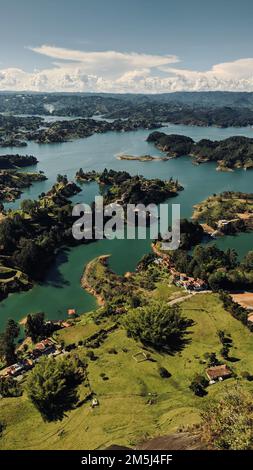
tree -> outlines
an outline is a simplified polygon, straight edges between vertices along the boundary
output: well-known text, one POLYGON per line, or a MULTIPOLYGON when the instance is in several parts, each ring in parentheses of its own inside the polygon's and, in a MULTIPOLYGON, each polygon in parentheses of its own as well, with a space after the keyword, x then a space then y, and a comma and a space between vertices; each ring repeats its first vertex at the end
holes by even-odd
POLYGON ((128 336, 140 341, 144 344, 152 346, 160 351, 162 349, 171 352, 180 349, 185 341, 186 330, 193 322, 187 319, 181 315, 178 305, 169 306, 165 303, 153 302, 147 306, 139 307, 135 309, 130 309, 123 320, 123 325, 125 326, 128 336))
POLYGON ((46 265, 45 255, 41 247, 35 241, 31 239, 21 238, 19 243, 18 248, 13 254, 12 259, 13 263, 21 270, 27 274, 33 279, 40 279, 46 265))
POLYGON ((43 312, 39 312, 32 315, 31 314, 27 315, 27 318, 25 328, 25 334, 30 337, 34 343, 41 339, 44 336, 45 332, 45 323, 44 321, 45 315, 43 312))
POLYGON ((30 199, 26 199, 28 200, 22 200, 20 204, 21 210, 28 214, 32 216, 33 215, 37 213, 39 206, 38 207, 38 202, 30 199))
POLYGON ((242 266, 247 270, 253 270, 253 251, 249 251, 245 256, 242 262, 242 266))
POLYGON ((26 389, 29 397, 35 406, 40 412, 44 420, 49 421, 63 419, 65 411, 72 409, 78 403, 78 396, 76 388, 80 382, 82 377, 76 361, 73 359, 65 357, 57 360, 52 357, 44 357, 36 365, 29 375, 27 380, 26 389))
POLYGON ((208 359, 208 366, 211 367, 216 366, 220 364, 220 361, 217 359, 216 354, 215 352, 210 352, 212 353, 208 353, 204 356, 208 359))
POLYGON ((8 320, 6 328, 4 332, 0 336, 0 356, 6 361, 7 365, 9 365, 13 364, 16 360, 15 345, 15 341, 18 337, 19 335, 20 329, 19 325, 13 320, 12 319, 8 320))
POLYGON ((252 449, 253 441, 253 413, 252 396, 247 395, 238 385, 233 388, 227 389, 226 393, 220 401, 210 403, 201 415, 203 422, 201 429, 203 439, 212 447, 228 450, 243 450, 252 449))
POLYGON ((14 378, 10 377, 5 377, 0 379, 0 395, 3 397, 17 397, 22 395, 22 391, 19 384, 18 383, 14 378))
POLYGON ((208 381, 205 377, 200 375, 196 375, 193 379, 189 387, 194 393, 196 395, 200 397, 202 397, 206 395, 207 394, 206 390, 205 390, 208 385, 208 381))

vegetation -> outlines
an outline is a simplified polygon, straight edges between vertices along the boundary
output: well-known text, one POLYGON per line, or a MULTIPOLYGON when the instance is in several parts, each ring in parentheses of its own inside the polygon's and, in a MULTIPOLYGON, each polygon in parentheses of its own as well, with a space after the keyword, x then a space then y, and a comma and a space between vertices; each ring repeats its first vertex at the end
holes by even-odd
POLYGON ((192 381, 189 387, 194 393, 197 396, 202 397, 206 395, 207 393, 206 389, 208 385, 208 381, 205 377, 200 375, 196 375, 192 381))
POLYGON ((250 288, 252 283, 253 273, 251 266, 247 264, 248 256, 239 263, 236 251, 229 249, 224 252, 214 245, 196 245, 191 254, 190 254, 185 250, 181 249, 176 250, 170 254, 170 258, 177 271, 184 273, 195 278, 199 278, 205 281, 213 291, 225 290, 237 290, 250 288))
POLYGON ((11 377, 3 377, 5 378, 0 378, 0 394, 3 398, 12 397, 17 397, 22 395, 22 391, 20 386, 17 382, 16 380, 11 377))
MULTIPOLYGON (((237 303, 233 301, 232 297, 227 293, 225 292, 221 292, 220 294, 220 298, 223 303, 223 306, 225 310, 226 310, 233 315, 232 316, 240 321, 251 329, 253 329, 249 321, 248 323, 248 311, 243 307, 237 303)), ((223 341, 224 343, 224 338, 223 341)))
POLYGON ((98 182, 102 188, 102 193, 104 197, 104 203, 109 204, 116 201, 123 204, 124 207, 127 204, 137 204, 141 203, 147 205, 151 203, 156 204, 162 202, 168 198, 175 196, 177 192, 183 189, 179 183, 171 178, 169 180, 165 181, 158 179, 147 179, 142 176, 132 176, 125 171, 105 170, 101 173, 92 172, 84 173, 81 168, 76 175, 77 180, 86 182, 89 181, 94 180, 98 182))
POLYGON ((212 141, 207 139, 203 139, 195 143, 191 138, 174 134, 168 135, 162 132, 155 131, 148 136, 148 142, 152 142, 160 149, 168 154, 171 158, 186 155, 193 156, 196 163, 217 162, 218 166, 217 168, 221 170, 225 169, 242 168, 248 169, 253 167, 253 139, 241 136, 235 136, 219 141, 212 141))
POLYGON ((35 343, 39 341, 44 338, 51 336, 51 335, 54 331, 58 329, 58 326, 53 323, 49 322, 45 322, 45 315, 42 311, 34 314, 28 314, 26 318, 25 327, 25 331, 26 337, 30 337, 33 343, 35 343))
POLYGON ((9 292, 13 292, 21 289, 27 289, 31 287, 32 281, 36 281, 42 279, 48 267, 52 261, 55 255, 56 248, 63 245, 64 243, 71 244, 75 243, 71 233, 72 220, 72 206, 68 199, 71 196, 79 192, 80 188, 74 183, 70 183, 63 177, 62 181, 55 184, 47 194, 42 194, 37 201, 27 200, 22 201, 20 210, 12 210, 7 213, 1 221, 0 228, 0 261, 2 261, 0 272, 0 297, 5 297, 9 292))
MULTIPOLYGON (((76 342, 76 349, 70 352, 71 357, 77 354, 83 362, 87 361, 87 371, 90 387, 86 386, 86 382, 82 382, 77 389, 80 399, 78 406, 66 412, 61 422, 57 421, 43 421, 40 413, 28 398, 25 390, 21 397, 0 400, 0 409, 1 419, 6 425, 8 432, 4 432, 0 442, 0 449, 63 449, 104 448, 114 443, 134 447, 147 436, 152 436, 168 434, 188 425, 200 423, 200 414, 209 402, 213 407, 214 401, 219 401, 225 392, 227 386, 232 387, 238 380, 245 391, 253 391, 253 382, 242 377, 242 372, 247 371, 252 374, 253 353, 251 333, 239 322, 224 310, 217 294, 199 294, 181 303, 182 314, 194 322, 191 328, 191 340, 181 352, 171 355, 153 349, 148 360, 136 362, 132 356, 140 352, 147 354, 147 350, 131 338, 127 337, 125 330, 120 327, 109 332, 104 341, 94 349, 87 345, 78 347, 78 341, 83 339, 92 324, 92 316, 86 314, 78 319, 73 327, 57 331, 57 336, 68 335, 68 342, 76 342), (189 387, 196 374, 204 376, 207 365, 205 361, 205 353, 212 350, 221 361, 220 351, 221 345, 217 333, 219 329, 231 334, 233 341, 231 355, 236 355, 239 360, 232 365, 238 378, 230 378, 226 381, 218 383, 207 388, 208 394, 201 398, 195 395, 189 387), (99 399, 99 406, 91 412, 90 407, 91 402, 88 398, 90 391, 99 399), (159 370, 160 366, 166 368, 172 376, 166 379, 160 377, 159 370), (90 360, 87 356, 87 352, 92 350, 97 360, 90 360), (103 380, 101 373, 105 373, 109 380, 103 380), (108 354, 111 349, 117 350, 117 354, 108 354)), ((97 322, 99 309, 94 316, 97 322)))
POLYGON ((28 166, 36 165, 38 162, 37 158, 31 155, 8 154, 7 154, 5 155, 0 155, 0 169, 13 169, 22 168, 28 166))
POLYGON ((128 336, 140 341, 145 345, 150 346, 158 350, 163 350, 170 353, 180 350, 186 342, 186 331, 188 327, 192 325, 192 322, 181 315, 178 305, 169 306, 159 302, 153 302, 147 306, 139 307, 135 309, 129 310, 124 319, 123 324, 126 329, 128 336))
POLYGON ((253 441, 253 415, 252 396, 249 395, 238 386, 233 388, 228 388, 221 400, 216 403, 210 404, 202 414, 203 423, 202 430, 203 439, 212 447, 227 450, 247 450, 252 449, 253 441))
POLYGON ((72 409, 78 402, 78 397, 76 387, 81 379, 80 371, 76 362, 68 358, 64 358, 57 360, 45 357, 41 359, 29 375, 26 386, 28 396, 37 409, 39 410, 45 420, 49 421, 62 419, 66 411, 72 409))
POLYGON ((13 170, 0 170, 0 201, 6 202, 13 201, 18 198, 19 198, 22 193, 23 189, 31 186, 34 182, 43 181, 47 179, 43 173, 18 172, 13 170))
POLYGON ((193 219, 203 222, 212 227, 213 229, 226 234, 233 233, 241 231, 252 230, 253 224, 253 194, 239 192, 227 191, 220 194, 210 196, 199 204, 195 205, 194 208, 193 219), (226 223, 224 224, 221 223, 224 218, 226 223))
POLYGON ((5 361, 7 365, 10 365, 14 363, 16 359, 16 341, 19 335, 20 329, 18 325, 15 321, 10 319, 7 323, 4 333, 1 333, 0 338, 0 357, 5 361))
POLYGON ((44 93, 28 94, 24 93, 14 94, 0 94, 0 112, 41 115, 46 114, 50 115, 91 117, 95 115, 102 115, 113 118, 124 118, 156 120, 178 124, 225 127, 230 126, 247 126, 253 124, 253 104, 252 93, 202 92, 179 92, 156 95, 122 95, 116 94, 104 95, 76 94, 44 93))

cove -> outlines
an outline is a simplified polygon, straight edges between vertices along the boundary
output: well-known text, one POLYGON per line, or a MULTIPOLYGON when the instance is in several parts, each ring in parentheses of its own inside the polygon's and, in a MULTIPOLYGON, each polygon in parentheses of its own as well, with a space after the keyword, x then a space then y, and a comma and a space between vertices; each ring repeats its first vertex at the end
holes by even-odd
MULTIPOLYGON (((132 174, 141 174, 148 178, 178 178, 185 188, 177 198, 170 199, 169 203, 181 203, 181 217, 191 217, 193 205, 204 199, 211 194, 228 190, 252 192, 253 171, 216 172, 214 164, 210 163, 197 166, 193 165, 189 157, 182 157, 176 160, 143 162, 116 160, 117 153, 125 153, 134 155, 149 154, 156 156, 163 155, 152 144, 145 142, 150 131, 139 130, 131 132, 109 132, 105 134, 96 134, 88 138, 60 144, 43 144, 29 143, 28 147, 4 149, 4 153, 34 154, 40 162, 33 169, 44 171, 49 180, 35 184, 24 192, 21 199, 37 198, 40 193, 49 189, 55 181, 58 173, 67 174, 69 179, 73 178, 77 170, 81 167, 85 170, 102 170, 106 167, 118 170, 125 170, 132 174)), ((67 318, 67 309, 71 307, 76 308, 79 313, 84 313, 96 308, 95 298, 80 288, 80 280, 85 264, 95 257, 104 254, 111 254, 110 263, 112 268, 120 274, 133 270, 141 256, 150 251, 150 240, 104 240, 70 249, 63 250, 58 254, 55 264, 51 267, 43 284, 37 284, 31 291, 13 294, 0 303, 0 331, 9 317, 19 321, 29 313, 43 311, 49 319, 67 318)), ((187 135, 196 140, 207 138, 219 140, 234 135, 253 136, 253 128, 230 128, 224 129, 195 127, 179 125, 169 125, 162 128, 163 132, 187 135)), ((241 257, 252 248, 253 234, 242 234, 235 237, 222 237, 216 243, 223 249, 235 247, 241 257)), ((91 202, 98 192, 97 184, 92 183, 84 186, 82 192, 73 198, 74 202, 91 202)), ((20 200, 6 206, 19 207, 20 200)))

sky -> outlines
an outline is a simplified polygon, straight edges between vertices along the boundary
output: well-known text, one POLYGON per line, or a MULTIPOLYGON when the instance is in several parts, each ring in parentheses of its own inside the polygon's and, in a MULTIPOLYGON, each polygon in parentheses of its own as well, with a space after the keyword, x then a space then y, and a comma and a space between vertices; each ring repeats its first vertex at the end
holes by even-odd
POLYGON ((0 90, 31 91, 43 91, 141 93, 157 93, 179 91, 205 91, 210 90, 253 91, 253 4, 252 0, 91 0, 0 0, 0 90))

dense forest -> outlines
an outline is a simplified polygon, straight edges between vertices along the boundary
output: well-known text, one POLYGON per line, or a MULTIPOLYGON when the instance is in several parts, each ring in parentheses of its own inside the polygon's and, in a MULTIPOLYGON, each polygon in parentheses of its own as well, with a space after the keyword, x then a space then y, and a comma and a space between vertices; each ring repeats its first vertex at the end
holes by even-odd
POLYGON ((102 115, 108 118, 118 119, 123 118, 138 120, 144 119, 190 125, 227 127, 232 126, 247 126, 253 124, 253 93, 207 92, 198 93, 190 92, 178 92, 156 95, 117 94, 61 93, 42 94, 24 93, 20 94, 10 93, 0 93, 0 113, 12 113, 19 114, 91 117, 95 115, 102 115))
POLYGON ((149 135, 147 141, 154 143, 156 147, 165 152, 171 157, 178 157, 188 155, 194 157, 194 163, 216 162, 218 165, 217 169, 249 168, 253 168, 253 138, 250 138, 242 136, 233 136, 220 141, 214 141, 207 139, 202 139, 196 143, 189 137, 173 134, 168 135, 162 132, 155 131, 149 135))

